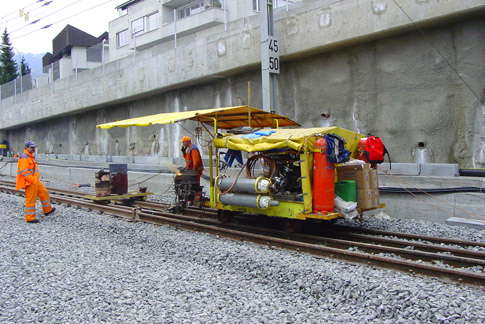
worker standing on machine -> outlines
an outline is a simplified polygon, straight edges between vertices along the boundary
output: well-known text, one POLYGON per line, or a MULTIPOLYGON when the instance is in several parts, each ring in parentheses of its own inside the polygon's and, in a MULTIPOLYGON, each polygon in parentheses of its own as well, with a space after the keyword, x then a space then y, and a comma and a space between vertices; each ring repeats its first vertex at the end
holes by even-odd
POLYGON ((185 170, 193 170, 197 172, 199 185, 200 185, 200 178, 204 169, 204 168, 200 152, 196 145, 192 144, 190 136, 185 136, 181 138, 182 146, 181 150, 183 154, 184 159, 186 163, 185 170))
POLYGON ((37 163, 35 159, 35 154, 36 144, 30 141, 25 143, 25 148, 22 154, 19 156, 16 180, 16 190, 25 189, 25 206, 24 211, 25 221, 28 223, 36 223, 40 222, 36 218, 36 200, 38 196, 41 202, 43 211, 46 216, 54 212, 55 208, 51 206, 49 195, 44 185, 40 180, 40 175, 37 163))

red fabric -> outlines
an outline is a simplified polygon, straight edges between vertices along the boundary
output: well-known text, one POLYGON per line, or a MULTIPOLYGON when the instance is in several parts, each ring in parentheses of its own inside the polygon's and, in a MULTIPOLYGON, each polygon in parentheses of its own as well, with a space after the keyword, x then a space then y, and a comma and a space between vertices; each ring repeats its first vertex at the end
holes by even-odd
POLYGON ((385 147, 383 142, 381 138, 374 136, 370 136, 366 138, 362 138, 359 142, 359 149, 360 153, 359 155, 359 159, 370 163, 382 163, 384 160, 385 151, 385 147))

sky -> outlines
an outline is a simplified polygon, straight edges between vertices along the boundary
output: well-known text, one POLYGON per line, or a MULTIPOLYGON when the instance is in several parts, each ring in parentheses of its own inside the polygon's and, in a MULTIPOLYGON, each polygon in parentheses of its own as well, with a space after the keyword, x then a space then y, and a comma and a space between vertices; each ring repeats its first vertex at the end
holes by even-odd
POLYGON ((5 27, 9 33, 11 42, 16 52, 29 53, 44 53, 52 51, 52 39, 68 24, 80 29, 97 37, 104 32, 108 30, 108 22, 118 17, 115 7, 127 1, 125 0, 18 0, 14 1, 10 0, 0 0, 0 26, 2 33, 5 27), (22 8, 24 13, 28 13, 28 21, 25 21, 25 17, 20 17, 20 11, 22 8), (40 29, 49 24, 53 24, 50 28, 40 29), (37 22, 32 24, 36 19, 41 19, 37 22), (51 4, 41 6, 49 2, 51 4))

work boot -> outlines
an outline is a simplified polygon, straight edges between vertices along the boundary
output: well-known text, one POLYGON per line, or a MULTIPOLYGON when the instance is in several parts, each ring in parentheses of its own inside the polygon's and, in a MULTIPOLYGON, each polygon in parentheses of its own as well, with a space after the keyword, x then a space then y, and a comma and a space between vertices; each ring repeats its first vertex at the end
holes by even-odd
POLYGON ((56 211, 56 208, 54 207, 51 209, 52 210, 44 214, 46 216, 48 216, 52 214, 56 211))
POLYGON ((25 221, 28 223, 40 223, 39 220, 35 219, 30 221, 25 221))

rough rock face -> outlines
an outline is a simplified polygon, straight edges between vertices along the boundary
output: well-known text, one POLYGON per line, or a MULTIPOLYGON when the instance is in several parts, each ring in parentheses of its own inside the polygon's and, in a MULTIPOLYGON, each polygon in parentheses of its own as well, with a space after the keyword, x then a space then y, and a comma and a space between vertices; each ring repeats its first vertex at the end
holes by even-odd
MULTIPOLYGON (((415 31, 346 48, 294 59, 284 62, 279 80, 280 112, 288 115, 307 127, 324 124, 321 114, 325 114, 328 122, 365 133, 370 133, 383 137, 395 161, 412 163, 417 142, 425 142, 431 162, 459 163, 461 167, 485 166, 485 113, 483 93, 485 86, 485 21, 477 18, 425 30, 423 34, 415 31)), ((189 109, 247 104, 247 82, 251 81, 253 92, 250 104, 258 107, 261 102, 259 70, 255 69, 208 83, 179 89, 129 103, 99 109, 34 125, 30 127, 8 131, 10 141, 18 150, 25 138, 33 138, 40 142, 40 151, 50 153, 97 155, 152 155, 160 157, 170 157, 177 154, 178 136, 187 131, 176 127, 154 127, 131 129, 96 130, 94 124, 148 114, 189 109)), ((187 122, 186 129, 195 127, 187 122)))

